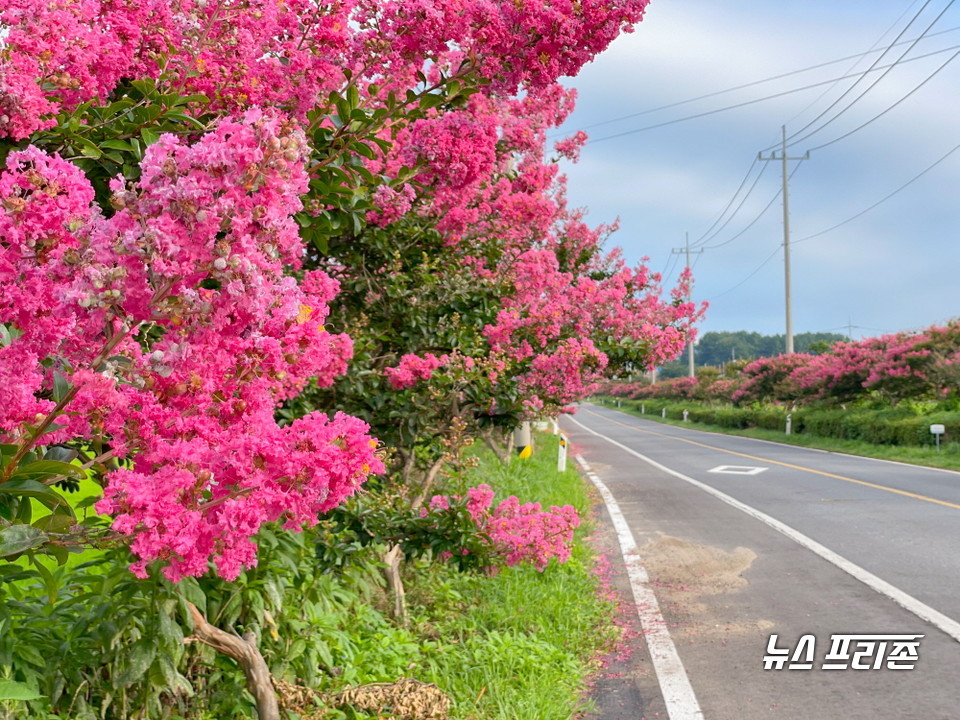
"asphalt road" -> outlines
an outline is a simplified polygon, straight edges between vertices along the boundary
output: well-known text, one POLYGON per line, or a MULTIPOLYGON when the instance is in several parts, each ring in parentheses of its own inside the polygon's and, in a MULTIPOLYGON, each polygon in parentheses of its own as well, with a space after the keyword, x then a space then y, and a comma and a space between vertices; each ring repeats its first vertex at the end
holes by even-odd
MULTIPOLYGON (((654 593, 694 701, 671 703, 672 685, 663 693, 665 663, 648 603, 638 599, 641 614, 647 614, 638 652, 622 660, 599 690, 600 719, 749 720, 755 718, 960 720, 960 473, 928 469, 662 425, 602 407, 584 404, 577 415, 560 422, 574 448, 615 500, 639 548, 634 558, 647 571, 642 584, 654 593), (862 655, 856 662, 871 669, 846 668, 829 670, 821 668, 836 634, 922 635, 913 669, 888 670, 886 658, 874 669, 876 655, 862 655), (812 669, 763 669, 768 640, 774 632, 791 660, 802 635, 815 635, 812 669)), ((622 561, 617 579, 626 593, 629 580, 622 561)), ((607 526, 608 543, 615 547, 612 525, 607 526)))

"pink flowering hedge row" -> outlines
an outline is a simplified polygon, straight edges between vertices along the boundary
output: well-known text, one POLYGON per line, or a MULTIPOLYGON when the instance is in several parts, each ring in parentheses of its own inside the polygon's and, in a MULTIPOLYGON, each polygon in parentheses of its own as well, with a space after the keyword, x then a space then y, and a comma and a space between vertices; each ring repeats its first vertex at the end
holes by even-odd
POLYGON ((960 323, 951 323, 945 326, 934 326, 917 333, 900 333, 857 341, 836 343, 825 353, 818 355, 798 353, 758 359, 743 366, 736 377, 730 378, 705 373, 697 378, 677 378, 650 385, 642 383, 618 383, 605 386, 603 392, 620 397, 672 399, 691 399, 746 405, 752 403, 772 403, 788 405, 835 405, 874 400, 893 405, 906 401, 952 402, 960 398, 960 323))

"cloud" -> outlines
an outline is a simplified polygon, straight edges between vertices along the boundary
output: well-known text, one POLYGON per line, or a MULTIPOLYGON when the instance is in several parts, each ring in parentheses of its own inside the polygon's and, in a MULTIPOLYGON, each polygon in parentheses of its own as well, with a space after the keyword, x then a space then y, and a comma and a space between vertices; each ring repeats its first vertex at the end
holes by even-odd
MULTIPOLYGON (((904 10, 902 4, 886 0, 846 3, 813 0, 800 4, 750 0, 722 3, 689 0, 685 3, 656 1, 635 33, 623 37, 571 82, 580 92, 578 108, 564 128, 568 131, 868 49, 904 10)), ((611 241, 623 246, 628 260, 649 254, 655 271, 665 267, 687 231, 697 240, 725 207, 758 150, 776 142, 781 123, 796 131, 838 97, 847 83, 827 91, 811 91, 585 146, 581 164, 568 169, 571 203, 588 207, 594 223, 621 217, 621 230, 611 241)), ((960 151, 926 176, 866 215, 828 234, 794 246, 796 330, 818 330, 848 322, 886 329, 922 326, 960 313, 960 286, 950 275, 960 261, 955 193, 960 179, 960 151)), ((960 59, 897 108, 849 138, 815 151, 791 181, 791 220, 794 240, 834 225, 880 200, 960 142, 953 119, 960 113, 960 94, 955 90, 960 59)), ((780 201, 741 238, 703 254, 695 270, 700 297, 719 295, 742 280, 783 241, 780 201)), ((783 328, 783 266, 778 257, 738 289, 719 297, 708 316, 705 329, 753 329, 777 333, 783 328)), ((790 153, 829 141, 877 115, 915 87, 949 54, 898 67, 838 120, 790 153)), ((837 76, 854 64, 850 62, 692 104, 587 129, 594 139, 837 76)), ((730 224, 710 244, 728 240, 758 214, 779 187, 780 163, 771 163, 753 195, 730 224)), ((960 42, 960 34, 929 41, 930 49, 960 42)))

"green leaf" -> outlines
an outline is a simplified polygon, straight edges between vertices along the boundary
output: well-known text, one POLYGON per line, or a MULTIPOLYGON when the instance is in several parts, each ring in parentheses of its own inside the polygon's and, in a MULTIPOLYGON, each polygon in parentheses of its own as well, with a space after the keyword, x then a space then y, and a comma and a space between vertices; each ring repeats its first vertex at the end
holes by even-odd
POLYGON ((86 473, 81 467, 67 463, 53 460, 41 460, 19 467, 11 477, 11 481, 17 479, 28 479, 41 480, 60 475, 78 480, 86 479, 86 473))
POLYGON ((50 460, 68 463, 77 458, 79 452, 62 446, 50 446, 43 455, 43 460, 50 460))
POLYGON ((103 141, 100 145, 103 148, 128 152, 132 150, 130 143, 122 140, 114 139, 111 139, 103 141))
POLYGON ((59 588, 57 580, 49 570, 35 557, 31 557, 32 564, 38 573, 46 589, 48 598, 51 605, 55 604, 58 594, 59 588))
POLYGON ((12 327, 8 327, 0 323, 0 346, 4 347, 9 346, 12 342, 23 334, 22 330, 12 327))
POLYGON ((102 497, 94 495, 82 499, 75 504, 75 509, 79 510, 84 509, 93 505, 98 502, 102 497))
POLYGON ((348 89, 346 98, 351 108, 355 108, 359 105, 360 101, 360 95, 358 90, 355 85, 351 85, 348 89))
POLYGON ((336 100, 337 116, 341 123, 345 124, 349 122, 352 109, 349 103, 343 99, 336 100))
POLYGON ((18 554, 39 546, 43 544, 48 540, 48 536, 40 530, 29 525, 16 524, 0 529, 0 557, 18 554))
POLYGON ((148 79, 139 80, 131 82, 131 86, 145 96, 152 94, 156 88, 156 84, 154 80, 148 78, 148 79))
POLYGON ((178 584, 177 588, 185 600, 196 606, 201 613, 206 614, 207 610, 207 599, 195 578, 190 577, 182 579, 178 584))
POLYGON ((42 699, 44 697, 28 685, 24 683, 11 680, 0 680, 0 701, 30 701, 42 699))
MULTIPOLYGON (((15 473, 13 479, 0 485, 0 495, 6 494, 35 499, 46 507, 75 519, 72 508, 67 500, 53 489, 36 480, 28 478, 17 478, 15 473)), ((24 522, 29 522, 28 517, 23 517, 24 522)))
POLYGON ((364 157, 369 159, 373 159, 376 157, 375 153, 372 148, 368 145, 362 142, 356 142, 352 144, 352 149, 364 157))
POLYGON ((67 563, 69 555, 69 551, 67 548, 60 546, 49 546, 44 549, 44 551, 55 558, 59 566, 63 566, 67 563))
POLYGON ((37 520, 32 523, 33 527, 37 528, 45 532, 59 534, 67 533, 75 523, 75 519, 68 514, 60 513, 53 513, 37 520))
POLYGON ((142 678, 150 667, 156 654, 155 640, 151 638, 143 638, 132 646, 127 659, 127 668, 118 679, 118 683, 124 686, 129 686, 142 678))
POLYGON ((97 159, 102 156, 102 152, 96 144, 80 136, 72 136, 69 141, 76 146, 81 155, 90 158, 97 159))
POLYGON ((55 371, 54 375, 53 398, 54 402, 59 403, 66 395, 70 391, 71 385, 60 371, 55 371))
POLYGON ((159 138, 159 134, 155 131, 148 128, 144 128, 140 130, 140 135, 144 142, 146 146, 150 146, 157 142, 159 138))
POLYGON ((199 129, 204 131, 207 127, 206 124, 191 116, 184 113, 176 112, 170 112, 165 115, 166 119, 193 125, 199 129))

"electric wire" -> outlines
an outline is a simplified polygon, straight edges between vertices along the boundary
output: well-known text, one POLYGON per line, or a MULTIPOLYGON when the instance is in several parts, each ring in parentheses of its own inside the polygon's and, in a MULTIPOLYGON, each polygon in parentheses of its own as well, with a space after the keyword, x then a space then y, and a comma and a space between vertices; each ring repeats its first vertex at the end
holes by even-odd
MULTIPOLYGON (((750 229, 767 213, 774 203, 782 195, 782 188, 779 188, 768 203, 750 223, 733 236, 722 242, 712 245, 703 246, 703 250, 714 249, 727 245, 740 237, 750 229)), ((792 179, 803 163, 801 159, 788 177, 788 181, 792 179)))
MULTIPOLYGON (((708 237, 703 239, 703 243, 709 242, 723 231, 725 227, 729 224, 743 207, 753 192, 768 166, 764 164, 754 180, 750 188, 734 211, 721 226, 708 237)), ((704 249, 710 249, 720 246, 718 244, 713 246, 704 246, 704 249)), ((726 242, 721 244, 726 244, 726 242)))
MULTIPOLYGON (((788 147, 801 143, 820 132, 842 116, 889 74, 896 65, 900 63, 913 46, 910 47, 894 64, 890 66, 859 95, 831 118, 812 131, 802 137, 796 138, 801 133, 818 119, 824 115, 826 111, 822 113, 813 121, 787 138, 788 147)), ((856 132, 885 114, 905 100, 922 87, 951 62, 960 52, 959 50, 929 76, 891 107, 849 133, 819 147, 823 147, 856 132)), ((928 28, 938 21, 942 15, 956 0, 951 0, 948 4, 928 28)), ((856 82, 849 90, 855 87, 856 82)))
MULTIPOLYGON (((693 245, 694 247, 701 243, 714 228, 719 223, 735 201, 740 192, 746 184, 749 177, 759 161, 759 157, 755 157, 743 179, 735 192, 729 201, 715 221, 711 225, 699 238, 694 241, 693 245)), ((767 167, 764 164, 763 168, 767 167)))
POLYGON ((673 271, 673 267, 680 255, 672 252, 665 266, 664 270, 660 273, 661 277, 661 285, 667 285, 667 279, 673 271))
MULTIPOLYGON (((881 35, 874 43, 869 50, 857 57, 854 63, 844 72, 852 73, 864 58, 868 55, 874 52, 886 36, 892 32, 900 23, 903 18, 909 13, 920 0, 914 0, 881 35)), ((819 96, 800 111, 786 121, 785 125, 789 126, 797 119, 817 104, 829 93, 832 87, 827 87, 819 96)), ((905 44, 913 40, 897 43, 895 38, 894 44, 891 47, 901 44, 905 44)), ((932 35, 928 35, 927 38, 940 34, 939 32, 932 35)))
MULTIPOLYGON (((843 76, 784 91, 770 95, 679 118, 621 132, 588 140, 585 144, 587 145, 618 138, 708 116, 778 98, 833 83, 860 75, 861 73, 843 76)), ((960 49, 960 44, 903 60, 901 65, 960 49)), ((885 69, 889 66, 880 66, 871 71, 874 72, 885 69)))
POLYGON ((809 153, 829 146, 844 139, 866 127, 882 117, 905 101, 924 86, 960 55, 960 50, 958 50, 931 74, 909 92, 898 100, 893 104, 872 118, 846 133, 827 142, 809 149, 809 153))
POLYGON ((711 297, 708 301, 712 303, 716 299, 736 290, 756 275, 762 269, 778 254, 782 244, 782 242, 766 259, 741 281, 727 290, 711 297))
POLYGON ((791 242, 793 244, 803 242, 826 234, 855 220, 874 209, 894 196, 918 180, 943 162, 958 150, 960 150, 960 145, 957 145, 921 172, 889 194, 860 212, 834 225, 816 233, 812 234, 791 242))
MULTIPOLYGON (((579 130, 586 130, 681 106, 774 81, 837 64, 853 59, 860 59, 877 51, 874 46, 870 50, 773 76, 679 101, 674 102, 640 111, 619 116, 578 127, 579 130)), ((960 25, 926 35, 923 39, 928 40, 946 34, 960 30, 960 25)), ((828 82, 833 84, 854 75, 846 75, 828 82)), ((895 43, 897 46, 913 42, 916 38, 895 43)), ((562 136, 567 133, 555 133, 552 137, 562 136)))
MULTIPOLYGON (((874 70, 883 58, 892 50, 894 46, 917 20, 932 0, 927 0, 894 40, 852 84, 837 98, 814 118, 805 125, 786 138, 788 143, 814 125, 834 108, 866 78, 868 73, 874 70)), ((893 64, 886 68, 884 72, 859 96, 836 115, 810 134, 811 135, 827 126, 851 107, 888 74, 915 46, 942 16, 955 0, 951 0, 948 4, 927 28, 908 47, 893 64)), ((810 135, 795 141, 799 142, 810 135)), ((765 147, 765 151, 771 149, 765 147)))

